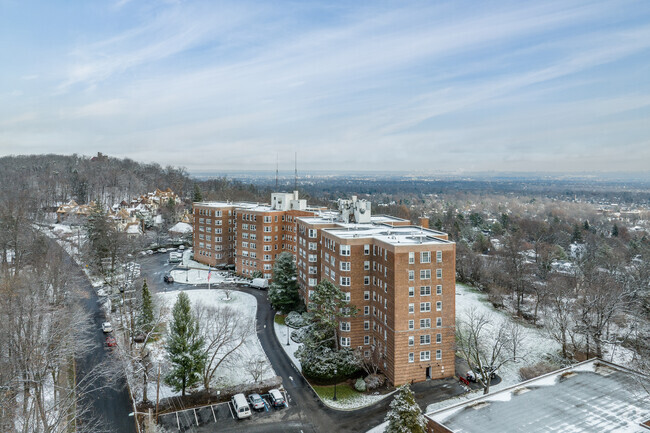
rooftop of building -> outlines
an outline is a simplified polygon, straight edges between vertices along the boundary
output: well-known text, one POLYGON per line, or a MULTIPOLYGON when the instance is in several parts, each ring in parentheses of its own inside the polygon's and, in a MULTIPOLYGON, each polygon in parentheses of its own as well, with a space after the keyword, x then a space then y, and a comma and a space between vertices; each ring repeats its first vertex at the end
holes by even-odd
POLYGON ((426 416, 454 433, 478 432, 485 433, 515 431, 531 433, 555 431, 560 432, 649 432, 642 424, 650 419, 650 401, 647 391, 641 384, 648 384, 648 377, 624 367, 597 359, 592 359, 480 397, 430 413, 426 416))
POLYGON ((391 226, 384 224, 372 224, 338 223, 339 227, 324 229, 325 232, 342 239, 363 238, 371 238, 379 240, 392 245, 408 245, 431 244, 453 244, 453 242, 439 238, 446 233, 415 226, 391 226))

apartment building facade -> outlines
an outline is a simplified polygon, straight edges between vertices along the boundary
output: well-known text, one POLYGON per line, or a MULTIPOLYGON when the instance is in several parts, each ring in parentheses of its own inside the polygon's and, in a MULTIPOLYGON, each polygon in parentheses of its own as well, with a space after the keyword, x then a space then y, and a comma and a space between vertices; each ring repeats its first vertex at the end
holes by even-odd
POLYGON ((359 309, 358 315, 341 321, 339 331, 341 346, 360 349, 369 356, 379 356, 382 370, 394 385, 453 376, 455 372, 455 243, 449 241, 447 234, 429 229, 425 220, 415 227, 408 221, 394 217, 371 214, 370 203, 363 200, 339 200, 339 208, 336 212, 310 208, 294 194, 273 194, 270 206, 251 203, 196 203, 194 207, 195 235, 195 260, 215 266, 226 265, 234 266, 237 273, 251 276, 257 271, 270 280, 275 258, 283 251, 291 252, 296 258, 297 278, 301 294, 307 305, 315 287, 322 279, 328 279, 345 293, 349 302, 359 309))

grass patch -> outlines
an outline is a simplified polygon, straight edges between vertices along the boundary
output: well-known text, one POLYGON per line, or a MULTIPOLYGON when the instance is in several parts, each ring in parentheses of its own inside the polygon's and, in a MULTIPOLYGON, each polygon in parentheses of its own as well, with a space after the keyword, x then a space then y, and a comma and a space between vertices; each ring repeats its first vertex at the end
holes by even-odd
MULTIPOLYGON (((337 396, 337 400, 342 400, 353 399, 360 396, 365 395, 357 391, 348 383, 342 383, 336 385, 337 396)), ((334 385, 323 386, 317 385, 313 385, 314 389, 321 398, 331 400, 334 395, 334 385)))
POLYGON ((280 325, 285 325, 285 315, 275 315, 274 319, 275 323, 279 324, 280 325))

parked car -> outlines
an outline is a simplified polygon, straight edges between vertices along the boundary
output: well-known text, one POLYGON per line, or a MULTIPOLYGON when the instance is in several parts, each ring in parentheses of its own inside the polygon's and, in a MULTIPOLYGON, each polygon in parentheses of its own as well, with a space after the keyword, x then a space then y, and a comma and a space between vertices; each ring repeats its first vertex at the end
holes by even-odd
POLYGON ((155 252, 154 251, 150 249, 151 250, 147 250, 146 253, 146 254, 151 255, 155 252))
POLYGON ((261 410, 265 409, 265 404, 263 400, 259 394, 256 393, 248 395, 248 399, 249 403, 252 408, 256 410, 261 410))
POLYGON ((185 246, 183 245, 181 245, 177 248, 182 251, 185 250, 185 246))
POLYGON ((106 339, 105 345, 108 347, 113 347, 117 346, 117 343, 115 338, 111 336, 107 336, 106 339))
POLYGON ((272 406, 275 407, 281 407, 285 406, 285 400, 283 394, 277 389, 271 389, 269 392, 269 398, 272 406))
MULTIPOLYGON (((473 382, 477 382, 479 376, 481 376, 481 370, 476 366, 474 369, 467 372, 466 377, 467 380, 473 382)), ((495 367, 491 366, 486 366, 482 369, 489 375, 490 379, 494 379, 497 375, 498 371, 495 367)))
POLYGON ((102 325, 102 331, 105 333, 109 333, 113 331, 112 326, 110 322, 103 322, 102 325))
POLYGON ((250 417, 252 414, 243 393, 239 393, 234 395, 231 400, 233 407, 238 419, 250 417))
POLYGON ((163 248, 161 248, 157 251, 160 253, 166 253, 167 251, 167 249, 163 248))
POLYGON ((263 278, 254 278, 251 283, 249 287, 256 288, 257 288, 261 290, 270 288, 269 287, 268 280, 263 278))
POLYGON ((172 283, 174 282, 174 278, 169 274, 166 274, 164 277, 164 282, 167 283, 172 283))

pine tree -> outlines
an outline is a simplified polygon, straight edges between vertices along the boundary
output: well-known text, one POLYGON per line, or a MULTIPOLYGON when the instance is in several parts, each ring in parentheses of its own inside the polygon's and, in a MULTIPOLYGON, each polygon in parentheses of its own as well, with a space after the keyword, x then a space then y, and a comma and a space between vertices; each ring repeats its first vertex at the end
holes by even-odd
POLYGON ((577 224, 574 224, 572 236, 571 241, 573 243, 581 243, 583 240, 582 235, 582 231, 580 225, 576 223, 577 224))
POLYGON ((204 340, 200 337, 197 319, 192 313, 189 297, 181 291, 172 311, 172 321, 169 328, 167 347, 168 357, 173 366, 171 372, 166 376, 165 380, 175 391, 182 390, 182 395, 185 396, 185 389, 201 381, 201 372, 207 356, 204 351, 204 340))
POLYGON ((154 320, 153 301, 151 294, 148 288, 147 282, 148 281, 144 280, 142 290, 142 300, 140 313, 138 319, 138 329, 142 332, 146 334, 150 333, 153 329, 154 324, 154 320))
POLYGON ((585 220, 583 226, 583 228, 585 231, 589 231, 590 229, 590 225, 588 221, 589 220, 585 220))
POLYGON ((298 287, 296 279, 296 267, 294 261, 293 255, 287 252, 283 252, 278 257, 275 262, 273 269, 273 281, 270 286, 268 294, 269 300, 274 309, 287 313, 296 308, 299 304, 300 300, 298 292, 298 287))
POLYGON ((614 224, 612 229, 612 233, 611 233, 613 237, 618 237, 619 233, 619 229, 617 225, 615 224, 614 224))
POLYGON ((193 202, 200 202, 204 199, 202 199, 202 194, 200 188, 198 184, 194 184, 193 202))
POLYGON ((414 395, 407 384, 401 386, 390 405, 390 409, 385 418, 388 423, 385 433, 424 433, 427 431, 426 426, 426 421, 420 408, 415 401, 414 395))

